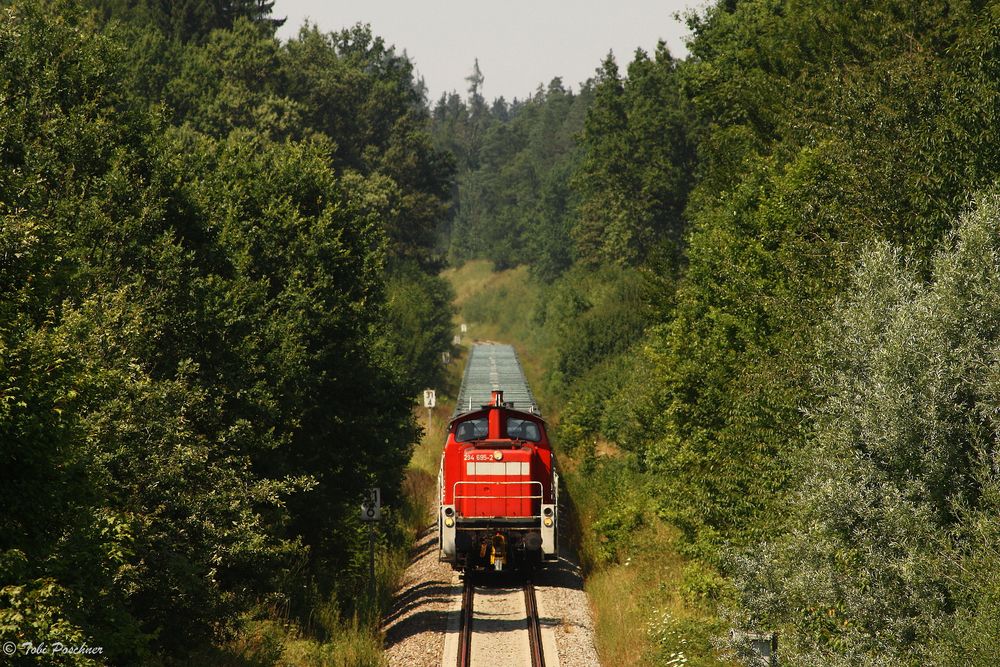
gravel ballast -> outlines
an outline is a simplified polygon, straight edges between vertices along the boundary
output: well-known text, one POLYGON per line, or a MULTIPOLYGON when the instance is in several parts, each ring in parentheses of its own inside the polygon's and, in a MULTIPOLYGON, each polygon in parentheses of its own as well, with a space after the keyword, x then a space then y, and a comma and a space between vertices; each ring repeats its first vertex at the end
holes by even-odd
POLYGON ((436 667, 440 666, 445 634, 455 595, 460 596, 461 589, 459 584, 456 593, 457 577, 448 564, 438 562, 437 539, 437 529, 435 525, 426 530, 419 538, 401 586, 397 593, 392 611, 384 621, 386 655, 390 665, 402 667, 436 667))
MULTIPOLYGON (((393 610, 384 622, 386 655, 392 667, 453 666, 457 649, 458 615, 461 604, 462 581, 450 566, 437 561, 437 529, 434 525, 422 534, 415 548, 414 557, 397 594, 393 610)), ((578 567, 563 553, 558 562, 539 567, 533 577, 542 629, 543 646, 547 664, 571 667, 600 667, 594 641, 593 618, 578 567)), ((520 594, 490 596, 476 593, 476 618, 480 618, 480 604, 484 605, 482 612, 508 629, 514 621, 504 617, 515 612, 523 619, 523 596, 518 610, 492 609, 492 601, 503 607, 505 598, 515 602, 520 594)), ((526 652, 522 657, 520 641, 504 652, 500 640, 490 651, 490 667, 527 664, 526 652)), ((504 635, 520 637, 520 633, 497 633, 504 635)), ((526 631, 523 645, 527 646, 526 631)), ((485 664, 476 659, 474 664, 485 664)))

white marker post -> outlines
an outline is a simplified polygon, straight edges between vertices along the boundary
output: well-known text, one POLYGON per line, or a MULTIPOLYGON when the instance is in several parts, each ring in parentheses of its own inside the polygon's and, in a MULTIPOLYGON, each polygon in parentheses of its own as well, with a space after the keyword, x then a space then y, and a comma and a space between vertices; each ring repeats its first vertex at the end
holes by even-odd
POLYGON ((436 393, 434 389, 425 389, 423 393, 424 399, 424 405, 428 411, 428 424, 427 429, 429 434, 432 427, 432 414, 433 409, 436 405, 436 393))
POLYGON ((367 491, 367 496, 361 505, 361 519, 369 523, 369 535, 370 557, 369 569, 370 583, 370 597, 373 604, 375 600, 375 593, 376 589, 374 559, 375 555, 375 540, 376 536, 375 527, 375 523, 381 518, 381 500, 379 487, 373 487, 367 491))
POLYGON ((468 328, 467 324, 463 323, 460 326, 460 330, 462 334, 463 334, 467 333, 468 329, 468 328))

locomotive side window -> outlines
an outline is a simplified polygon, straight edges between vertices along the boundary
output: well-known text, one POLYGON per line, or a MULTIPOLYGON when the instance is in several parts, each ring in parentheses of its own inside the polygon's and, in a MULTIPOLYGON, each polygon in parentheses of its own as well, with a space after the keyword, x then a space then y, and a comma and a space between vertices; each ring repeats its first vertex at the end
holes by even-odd
POLYGON ((463 422, 457 425, 455 440, 457 442, 465 442, 473 440, 486 438, 488 434, 488 419, 484 417, 482 418, 474 419, 463 422))
POLYGON ((512 417, 508 417, 507 422, 507 434, 509 438, 525 440, 533 442, 541 442, 541 437, 540 429, 537 423, 529 420, 520 419, 512 417))

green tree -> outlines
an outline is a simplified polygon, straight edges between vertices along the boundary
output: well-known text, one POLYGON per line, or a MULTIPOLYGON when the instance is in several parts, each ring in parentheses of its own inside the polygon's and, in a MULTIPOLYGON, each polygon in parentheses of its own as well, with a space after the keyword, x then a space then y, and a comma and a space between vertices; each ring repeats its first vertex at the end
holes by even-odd
POLYGON ((578 160, 576 136, 582 127, 585 111, 590 99, 589 86, 576 95, 565 88, 561 79, 557 78, 528 100, 509 105, 498 99, 490 109, 480 100, 470 99, 468 108, 457 96, 440 100, 434 113, 437 140, 459 152, 458 196, 450 226, 450 255, 455 262, 474 257, 488 257, 499 268, 528 264, 539 275, 551 280, 569 267, 573 259, 572 241, 569 236, 576 197, 569 184, 569 176, 578 160))
POLYGON ((677 65, 661 41, 652 60, 640 48, 628 69, 628 77, 623 79, 612 55, 607 56, 598 72, 582 138, 582 158, 573 180, 580 199, 573 234, 580 260, 590 264, 616 263, 635 266, 654 256, 654 248, 663 248, 677 265, 684 226, 682 215, 691 185, 694 156, 687 134, 688 115, 676 72, 677 65))
POLYGON ((843 286, 854 259, 873 239, 890 239, 914 250, 918 262, 926 259, 971 189, 983 186, 996 172, 994 142, 976 128, 990 127, 995 89, 985 81, 991 60, 970 59, 972 53, 989 52, 994 41, 971 6, 952 13, 928 4, 900 9, 893 4, 784 6, 780 3, 750 2, 715 7, 693 21, 692 59, 677 71, 693 115, 689 134, 697 143, 697 182, 689 197, 686 271, 676 299, 676 317, 653 333, 649 346, 662 386, 657 412, 662 414, 648 448, 650 460, 663 473, 665 510, 710 557, 724 540, 753 541, 771 532, 785 482, 786 462, 803 443, 801 409, 810 405, 808 382, 815 325, 843 286))
POLYGON ((440 277, 430 276, 411 265, 395 272, 387 282, 387 327, 390 343, 406 371, 411 386, 417 388, 442 386, 444 367, 441 360, 441 351, 450 349, 453 331, 452 317, 454 313, 453 301, 454 295, 449 283, 440 277))
MULTIPOLYGON (((357 557, 364 540, 354 510, 362 489, 375 482, 393 495, 415 438, 411 387, 387 340, 386 272, 394 257, 393 224, 421 189, 447 174, 447 162, 429 166, 425 182, 397 180, 379 169, 376 157, 353 168, 338 161, 335 139, 302 123, 312 110, 282 93, 282 48, 255 24, 239 20, 232 31, 212 33, 204 43, 177 47, 134 25, 99 28, 81 8, 38 1, 5 10, 0 22, 0 95, 19 101, 0 106, 0 453, 4 461, 0 550, 0 637, 19 641, 76 640, 102 645, 111 665, 195 660, 191 655, 231 634, 240 616, 268 601, 305 616, 318 599, 349 599, 362 575, 357 557), (165 56, 152 82, 138 87, 141 70, 120 38, 141 34, 165 56), (188 89, 170 83, 178 71, 212 72, 215 61, 228 63, 220 81, 207 76, 188 89), (182 110, 162 111, 163 89, 186 101, 182 110), (258 112, 270 105, 290 111, 284 116, 258 112)), ((399 116, 383 136, 404 174, 425 168, 418 110, 410 128, 394 139, 399 116)), ((393 98, 357 63, 343 70, 391 108, 410 109, 412 91, 393 98)), ((385 56, 385 81, 407 82, 407 69, 385 56)), ((70 656, 67 662, 94 663, 89 657, 70 656)), ((368 47, 349 55, 362 60, 368 47)))
POLYGON ((87 5, 96 8, 105 21, 113 18, 124 19, 135 24, 152 27, 171 38, 184 42, 202 42, 213 30, 230 29, 241 19, 249 20, 265 29, 271 34, 286 21, 282 18, 272 18, 273 0, 184 0, 178 1, 158 0, 86 0, 87 5))
POLYGON ((624 97, 624 86, 613 54, 608 54, 597 73, 592 106, 588 111, 584 134, 585 152, 576 186, 583 194, 576 224, 573 229, 577 255, 585 262, 595 264, 603 260, 631 262, 634 258, 635 247, 630 247, 633 242, 623 218, 628 216, 625 202, 619 199, 623 194, 620 184, 613 182, 606 185, 605 180, 613 175, 621 175, 627 172, 626 164, 630 158, 626 141, 627 119, 624 97), (614 216, 619 228, 619 235, 615 238, 605 238, 612 235, 608 228, 615 226, 605 216, 614 216))

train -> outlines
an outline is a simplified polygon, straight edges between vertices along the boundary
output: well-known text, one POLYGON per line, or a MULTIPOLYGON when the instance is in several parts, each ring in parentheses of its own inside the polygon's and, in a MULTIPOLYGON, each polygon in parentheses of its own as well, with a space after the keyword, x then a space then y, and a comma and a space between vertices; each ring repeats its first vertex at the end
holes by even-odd
POLYGON ((526 569, 558 559, 559 478, 546 427, 512 346, 480 342, 471 348, 455 410, 449 424, 438 477, 439 505, 438 517, 439 559, 459 571, 526 569))

